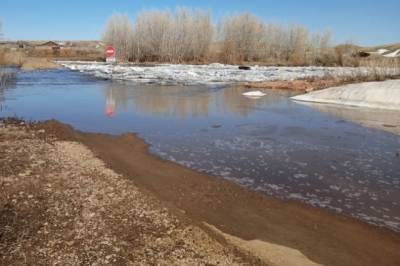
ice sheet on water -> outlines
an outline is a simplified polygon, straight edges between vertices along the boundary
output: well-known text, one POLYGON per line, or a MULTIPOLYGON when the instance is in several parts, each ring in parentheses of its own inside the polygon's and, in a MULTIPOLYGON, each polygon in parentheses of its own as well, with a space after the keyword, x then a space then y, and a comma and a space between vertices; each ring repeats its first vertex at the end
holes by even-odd
POLYGON ((248 71, 240 70, 236 65, 225 65, 216 63, 207 65, 192 65, 170 64, 163 64, 150 67, 146 66, 128 65, 114 65, 96 62, 59 61, 61 65, 72 70, 76 70, 85 73, 91 74, 97 77, 102 78, 120 80, 128 80, 140 83, 173 84, 206 84, 225 83, 252 82, 278 80, 290 80, 311 77, 321 77, 327 75, 339 76, 350 75, 356 70, 353 68, 331 67, 263 67, 257 66, 248 71))

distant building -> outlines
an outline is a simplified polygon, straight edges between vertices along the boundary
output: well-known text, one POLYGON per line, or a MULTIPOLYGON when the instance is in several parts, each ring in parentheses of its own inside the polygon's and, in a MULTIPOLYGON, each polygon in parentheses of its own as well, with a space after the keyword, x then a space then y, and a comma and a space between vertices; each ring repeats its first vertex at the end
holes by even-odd
POLYGON ((47 41, 47 42, 40 44, 35 47, 35 49, 40 50, 52 50, 53 55, 58 55, 60 51, 63 46, 60 44, 56 42, 52 41, 47 41))
POLYGON ((17 47, 21 49, 33 48, 32 47, 32 46, 29 42, 25 41, 17 41, 17 47))
POLYGON ((47 41, 47 42, 40 44, 37 45, 36 48, 47 49, 60 50, 63 46, 62 44, 52 41, 47 41))

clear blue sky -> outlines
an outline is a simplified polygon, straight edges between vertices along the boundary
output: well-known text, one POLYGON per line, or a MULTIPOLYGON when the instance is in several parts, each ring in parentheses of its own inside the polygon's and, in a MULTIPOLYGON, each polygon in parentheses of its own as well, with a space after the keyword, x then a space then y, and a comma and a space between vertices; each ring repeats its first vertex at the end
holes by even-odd
POLYGON ((155 1, 147 0, 66 0, 62 1, 48 0, 0 0, 0 19, 3 23, 3 31, 6 37, 13 40, 24 39, 46 40, 50 39, 61 40, 79 40, 98 39, 108 17, 115 12, 128 13, 133 19, 139 10, 159 8, 173 8, 180 6, 206 9, 211 11, 215 19, 225 15, 248 11, 267 21, 285 24, 300 24, 306 26, 313 31, 329 28, 333 33, 334 42, 352 41, 362 45, 370 45, 400 42, 400 0, 333 0, 329 1, 321 0, 233 0, 226 1, 198 0, 159 0, 155 1))

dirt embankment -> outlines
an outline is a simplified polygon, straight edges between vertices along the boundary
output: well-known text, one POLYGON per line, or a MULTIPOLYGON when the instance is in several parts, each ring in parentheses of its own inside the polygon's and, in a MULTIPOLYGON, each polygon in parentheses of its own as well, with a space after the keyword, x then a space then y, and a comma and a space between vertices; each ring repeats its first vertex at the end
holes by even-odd
POLYGON ((316 77, 314 78, 304 79, 289 81, 277 81, 255 82, 248 83, 240 85, 240 87, 251 89, 268 89, 287 90, 301 92, 308 92, 325 89, 327 88, 345 85, 352 84, 375 81, 382 81, 388 79, 399 79, 400 76, 386 77, 381 77, 372 75, 370 76, 338 77, 332 78, 334 77, 326 78, 324 77, 320 78, 316 77))
POLYGON ((252 89, 267 89, 288 90, 302 92, 308 92, 316 90, 320 90, 328 88, 347 84, 364 82, 361 80, 357 80, 335 79, 328 79, 320 78, 322 79, 314 78, 316 79, 306 80, 282 81, 273 81, 261 82, 247 83, 241 86, 245 88, 252 89))
POLYGON ((1 190, 0 199, 1 229, 0 246, 3 263, 53 264, 57 262, 76 264, 109 263, 117 265, 140 262, 144 264, 188 264, 307 265, 397 265, 400 260, 400 234, 365 224, 354 219, 333 214, 296 203, 284 202, 249 191, 232 183, 201 174, 149 155, 147 144, 132 134, 116 136, 78 132, 67 126, 54 121, 31 126, 21 125, 0 126, 0 137, 1 190))

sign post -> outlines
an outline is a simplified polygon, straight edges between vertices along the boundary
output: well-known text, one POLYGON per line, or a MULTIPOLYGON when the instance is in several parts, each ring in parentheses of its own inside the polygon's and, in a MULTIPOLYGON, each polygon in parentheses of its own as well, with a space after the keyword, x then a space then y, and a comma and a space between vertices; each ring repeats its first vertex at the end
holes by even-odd
POLYGON ((113 46, 109 45, 108 47, 107 45, 106 52, 106 62, 109 63, 116 63, 116 61, 115 50, 113 46))

